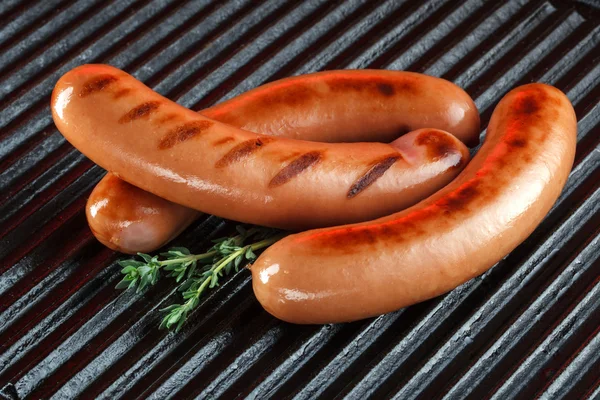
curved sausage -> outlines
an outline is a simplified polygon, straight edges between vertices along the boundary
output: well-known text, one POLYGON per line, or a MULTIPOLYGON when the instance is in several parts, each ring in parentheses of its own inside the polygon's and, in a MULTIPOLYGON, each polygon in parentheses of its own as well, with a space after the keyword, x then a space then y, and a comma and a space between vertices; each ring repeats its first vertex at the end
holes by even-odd
MULTIPOLYGON (((447 131, 469 144, 477 144, 480 125, 478 110, 470 98, 462 89, 445 84, 441 93, 437 93, 435 101, 428 99, 426 111, 420 102, 414 113, 402 112, 402 105, 394 95, 380 96, 374 95, 363 75, 344 71, 327 71, 318 73, 287 78, 264 85, 200 112, 204 116, 254 132, 322 142, 391 141, 408 131, 433 126, 447 131), (330 86, 335 88, 334 93, 323 94, 330 86)), ((109 172, 96 186, 87 201, 86 212, 89 225, 96 238, 108 247, 124 253, 151 252, 163 246, 177 236, 200 215, 198 211, 176 204, 138 188, 119 179, 109 172)), ((371 71, 370 76, 376 76, 380 91, 393 86, 398 75, 371 71)))
MULTIPOLYGON (((467 162, 468 152, 465 146, 452 135, 438 130, 414 131, 390 143, 318 143, 258 134, 236 128, 205 117, 164 98, 124 72, 112 67, 100 65, 87 65, 75 69, 64 75, 57 83, 52 96, 52 111, 56 126, 71 143, 96 163, 134 185, 173 202, 222 217, 248 223, 287 229, 299 229, 368 220, 402 209, 425 197, 453 179, 467 162)), ((398 73, 391 91, 402 97, 410 90, 410 97, 414 99, 417 93, 432 93, 445 83, 441 80, 411 73, 398 73)))
POLYGON ((456 180, 429 198, 404 211, 370 222, 309 231, 289 236, 267 249, 251 268, 255 295, 266 310, 277 318, 294 323, 327 323, 351 321, 386 313, 439 295, 486 271, 528 237, 549 211, 564 186, 574 160, 577 127, 575 113, 567 97, 557 89, 543 84, 529 84, 509 92, 494 110, 482 148, 456 180))

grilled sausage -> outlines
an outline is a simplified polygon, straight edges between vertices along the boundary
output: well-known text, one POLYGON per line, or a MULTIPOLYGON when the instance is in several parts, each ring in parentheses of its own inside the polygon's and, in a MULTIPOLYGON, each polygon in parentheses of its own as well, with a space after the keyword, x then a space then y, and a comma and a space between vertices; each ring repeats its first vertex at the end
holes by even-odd
POLYGON ((432 196, 404 211, 369 222, 310 231, 286 237, 266 250, 251 268, 255 295, 266 310, 277 318, 294 323, 327 323, 351 321, 386 313, 439 295, 486 271, 528 237, 550 209, 562 190, 573 163, 576 143, 576 119, 574 111, 567 97, 557 89, 543 84, 529 84, 509 92, 494 110, 483 146, 462 173, 450 184, 432 196))
MULTIPOLYGON (((104 65, 87 65, 75 69, 64 75, 56 85, 52 98, 53 119, 58 128, 71 143, 96 163, 134 185, 173 202, 222 217, 244 222, 287 229, 299 229, 368 220, 406 207, 425 197, 453 179, 467 162, 468 152, 465 146, 452 135, 438 130, 414 131, 388 144, 378 143, 318 143, 251 133, 200 115, 162 97, 123 71, 104 65)), ((412 99, 412 105, 443 94, 445 86, 456 87, 442 80, 412 73, 388 72, 394 76, 393 83, 380 94, 412 99)), ((340 74, 356 74, 365 78, 366 87, 379 84, 373 72, 349 71, 340 74)))
MULTIPOLYGON (((225 102, 199 112, 204 116, 254 132, 322 142, 391 141, 411 130, 432 126, 448 131, 469 144, 477 143, 479 131, 479 117, 476 107, 468 95, 459 88, 444 83, 445 92, 434 101, 428 100, 427 111, 420 107, 416 113, 405 113, 401 108, 406 106, 395 95, 379 96, 368 89, 369 82, 362 74, 328 71, 278 80, 249 91, 225 102), (337 89, 326 96, 319 94, 332 84, 337 89)), ((181 206, 147 192, 121 180, 109 172, 97 185, 88 200, 86 214, 90 228, 99 241, 112 249, 126 253, 149 252, 158 249, 178 235, 200 215, 198 211, 181 206)), ((380 86, 378 91, 387 93, 386 88, 393 86, 399 75, 372 71, 370 76, 375 76, 380 86)))

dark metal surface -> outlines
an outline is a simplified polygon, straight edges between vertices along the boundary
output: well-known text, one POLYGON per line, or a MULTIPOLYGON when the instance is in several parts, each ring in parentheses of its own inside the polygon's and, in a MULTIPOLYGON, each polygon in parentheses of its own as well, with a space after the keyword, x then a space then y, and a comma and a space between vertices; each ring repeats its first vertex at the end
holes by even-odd
MULTIPOLYGON (((521 0, 502 1, 320 0, 295 1, 47 0, 1 0, 0 11, 0 392, 6 398, 237 398, 416 398, 575 399, 600 397, 600 13, 591 0, 581 2, 521 0), (273 79, 325 69, 354 68, 406 69, 444 77, 464 87, 475 99, 486 125, 494 105, 511 87, 531 81, 550 82, 566 92, 574 104, 579 121, 579 141, 574 169, 558 204, 529 239, 488 272, 442 297, 377 318, 350 324, 322 326, 293 326, 270 317, 253 298, 248 271, 242 271, 206 298, 180 334, 158 331, 158 308, 175 301, 174 287, 165 281, 141 295, 113 290, 119 279, 118 255, 96 243, 85 222, 85 199, 104 172, 72 148, 54 128, 49 111, 49 96, 57 77, 77 65, 91 62, 109 63, 130 72, 166 96, 197 110, 273 79)), ((199 250, 232 226, 211 216, 184 233, 176 242, 199 250)))

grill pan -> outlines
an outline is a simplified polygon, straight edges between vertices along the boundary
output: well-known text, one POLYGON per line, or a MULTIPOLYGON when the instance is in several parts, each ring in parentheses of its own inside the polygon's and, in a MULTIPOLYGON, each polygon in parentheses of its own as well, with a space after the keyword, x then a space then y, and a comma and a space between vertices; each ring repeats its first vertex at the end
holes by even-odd
MULTIPOLYGON (((137 398, 410 399, 600 399, 600 5, 597 1, 389 0, 223 1, 123 0, 1 0, 0 5, 0 399, 70 398, 133 399, 137 398), (140 295, 113 289, 120 278, 119 255, 97 243, 88 229, 83 211, 87 197, 104 172, 68 144, 53 126, 48 100, 56 79, 73 67, 92 62, 108 63, 128 71, 164 95, 192 109, 201 109, 264 83, 292 75, 330 69, 379 68, 416 71, 446 78, 465 88, 480 109, 484 128, 498 99, 516 85, 537 81, 551 83, 565 92, 574 104, 578 119, 578 144, 574 169, 560 198, 545 220, 527 240, 487 273, 438 298, 381 317, 353 323, 321 326, 294 326, 269 317, 253 297, 249 271, 241 271, 207 296, 178 335, 159 330, 160 308, 179 299, 168 279, 140 295)), ((188 229, 175 243, 197 250, 207 249, 210 239, 232 232, 233 223, 208 216, 188 229)))

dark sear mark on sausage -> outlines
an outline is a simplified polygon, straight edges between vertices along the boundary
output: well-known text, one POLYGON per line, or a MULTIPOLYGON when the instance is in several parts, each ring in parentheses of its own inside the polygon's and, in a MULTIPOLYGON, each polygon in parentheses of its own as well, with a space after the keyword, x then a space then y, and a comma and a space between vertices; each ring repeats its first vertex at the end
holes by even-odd
POLYGON ((362 79, 342 77, 334 77, 326 81, 329 87, 332 92, 364 91, 372 93, 374 95, 389 97, 393 96, 397 93, 402 92, 409 93, 415 95, 420 91, 417 82, 413 79, 409 78, 395 79, 386 79, 379 77, 370 76, 368 77, 362 77, 362 79))
POLYGON ((540 108, 538 101, 535 96, 530 95, 522 99, 517 106, 520 113, 530 115, 536 113, 540 108))
POLYGON ((378 90, 385 96, 392 96, 394 93, 394 89, 391 85, 384 83, 378 83, 377 86, 378 90))
POLYGON ((322 153, 318 151, 312 151, 301 156, 291 162, 280 171, 272 179, 269 184, 271 188, 280 186, 286 183, 296 176, 298 175, 311 166, 319 162, 322 158, 322 153))
POLYGON ((219 160, 216 162, 215 167, 218 168, 222 168, 241 160, 249 156, 266 145, 274 140, 274 138, 266 137, 258 138, 245 141, 235 146, 229 151, 219 160))
POLYGON ((169 149, 180 143, 197 136, 208 129, 213 125, 213 122, 205 120, 201 120, 199 121, 195 121, 189 122, 175 128, 166 134, 160 141, 158 147, 161 150, 169 149))
POLYGON ((361 177, 353 184, 347 194, 347 198, 351 199, 356 196, 363 191, 372 184, 378 179, 400 158, 400 155, 393 155, 385 158, 373 164, 371 168, 361 177))
POLYGON ((470 181, 443 199, 435 203, 446 215, 466 210, 468 209, 471 202, 475 199, 480 196, 481 192, 479 188, 479 181, 470 181))
POLYGON ((507 145, 518 148, 523 148, 527 146, 527 142, 525 138, 520 137, 516 137, 506 141, 507 145))
POLYGON ((131 92, 131 89, 129 88, 123 88, 114 93, 113 97, 114 99, 118 99, 127 95, 131 92))
POLYGON ((120 118, 118 122, 122 124, 125 123, 130 122, 134 120, 146 117, 158 109, 160 105, 160 101, 152 101, 141 104, 132 109, 120 118))
POLYGON ((93 93, 98 92, 103 90, 111 84, 117 81, 118 79, 117 77, 110 75, 103 75, 90 80, 85 83, 79 94, 80 97, 85 97, 93 93))
POLYGON ((414 143, 419 146, 427 146, 427 155, 430 161, 437 161, 451 154, 459 153, 460 152, 457 148, 455 141, 448 135, 446 135, 441 132, 434 130, 426 131, 419 134, 414 143))

